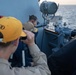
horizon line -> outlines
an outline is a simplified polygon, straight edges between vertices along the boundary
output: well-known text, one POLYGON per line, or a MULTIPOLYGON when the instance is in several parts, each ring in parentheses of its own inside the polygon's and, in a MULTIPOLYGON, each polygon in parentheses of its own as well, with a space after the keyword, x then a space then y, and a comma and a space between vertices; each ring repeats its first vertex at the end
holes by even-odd
POLYGON ((72 5, 76 6, 76 4, 58 4, 61 5, 72 5))

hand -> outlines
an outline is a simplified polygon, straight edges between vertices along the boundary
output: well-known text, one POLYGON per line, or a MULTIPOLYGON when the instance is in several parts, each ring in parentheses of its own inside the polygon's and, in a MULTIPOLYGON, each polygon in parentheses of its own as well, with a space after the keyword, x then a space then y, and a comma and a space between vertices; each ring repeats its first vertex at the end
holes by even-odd
POLYGON ((32 32, 25 30, 24 29, 25 34, 26 32, 27 38, 26 40, 21 40, 28 45, 29 45, 29 46, 34 44, 34 34, 32 32))

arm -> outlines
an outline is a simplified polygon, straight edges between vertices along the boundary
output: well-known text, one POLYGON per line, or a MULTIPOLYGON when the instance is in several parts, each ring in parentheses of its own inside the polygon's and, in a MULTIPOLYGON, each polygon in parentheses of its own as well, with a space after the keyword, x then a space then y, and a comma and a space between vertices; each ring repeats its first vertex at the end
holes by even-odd
POLYGON ((32 32, 26 31, 25 31, 27 34, 27 39, 22 41, 27 44, 29 48, 31 54, 33 58, 33 60, 35 64, 33 67, 28 67, 24 68, 26 67, 18 68, 14 68, 14 70, 16 74, 16 75, 51 75, 51 74, 48 68, 47 64, 47 60, 46 55, 42 52, 40 50, 36 44, 34 42, 34 34, 30 33, 32 32), (22 74, 20 74, 20 73, 21 73, 22 74))
POLYGON ((33 58, 33 60, 35 64, 35 66, 34 67, 38 69, 40 71, 41 75, 51 75, 47 65, 47 60, 46 55, 42 52, 40 50, 36 44, 31 45, 33 46, 29 46, 29 49, 31 54, 33 58))

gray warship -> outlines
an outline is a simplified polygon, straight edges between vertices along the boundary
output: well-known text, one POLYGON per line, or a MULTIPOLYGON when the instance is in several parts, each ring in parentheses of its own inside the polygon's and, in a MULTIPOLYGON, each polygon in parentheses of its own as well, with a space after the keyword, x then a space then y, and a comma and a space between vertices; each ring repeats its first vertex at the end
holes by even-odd
MULTIPOLYGON (((52 74, 53 75, 76 75, 75 73, 76 71, 76 59, 75 61, 76 57, 76 38, 75 40, 76 30, 74 29, 70 29, 72 28, 67 27, 67 23, 65 22, 63 22, 63 17, 60 15, 55 15, 55 14, 57 11, 59 7, 59 4, 54 3, 56 2, 46 1, 47 0, 43 1, 40 5, 39 2, 39 0, 0 0, 0 16, 11 16, 15 17, 20 20, 23 24, 28 21, 29 15, 33 15, 37 16, 38 20, 39 23, 37 24, 36 28, 38 28, 38 34, 36 38, 36 42, 41 51, 42 51, 47 55, 48 65, 50 70, 52 74)), ((20 60, 21 64, 20 66, 16 65, 13 66, 19 67, 23 66, 27 66, 26 61, 27 63, 26 54, 27 56, 26 52, 24 58, 20 56, 21 62, 20 60), (24 61, 22 60, 25 59, 24 61)), ((19 49, 22 51, 23 50, 28 53, 27 51, 27 47, 22 44, 21 44, 19 49)), ((15 61, 10 63, 16 63, 14 62, 18 60, 14 60, 15 61)), ((11 56, 11 61, 13 60, 12 57, 11 56)), ((17 52, 14 54, 17 54, 18 50, 17 52)), ((18 53, 20 54, 22 52, 18 53)), ((19 58, 19 54, 18 56, 19 58)))

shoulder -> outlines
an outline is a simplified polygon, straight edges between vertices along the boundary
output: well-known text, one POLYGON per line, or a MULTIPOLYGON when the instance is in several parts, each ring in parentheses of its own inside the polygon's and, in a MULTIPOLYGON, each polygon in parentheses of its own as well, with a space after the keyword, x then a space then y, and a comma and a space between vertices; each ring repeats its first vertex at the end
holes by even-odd
POLYGON ((22 25, 33 25, 33 23, 29 22, 27 22, 22 25))

